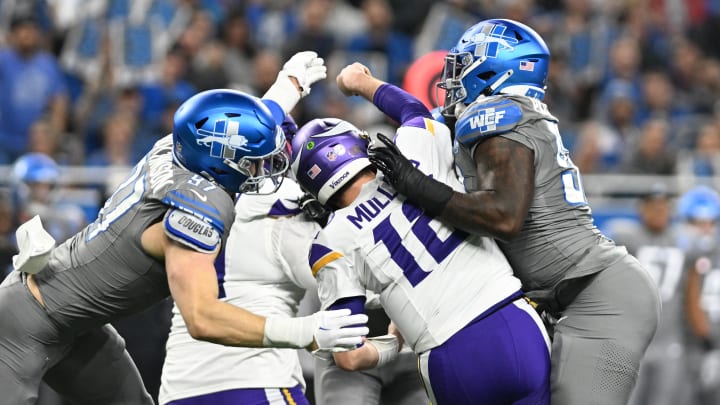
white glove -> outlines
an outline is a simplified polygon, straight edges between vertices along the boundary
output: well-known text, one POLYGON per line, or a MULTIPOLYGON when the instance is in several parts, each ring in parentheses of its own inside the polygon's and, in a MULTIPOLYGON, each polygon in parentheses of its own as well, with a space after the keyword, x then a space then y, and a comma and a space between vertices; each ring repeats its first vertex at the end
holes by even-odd
POLYGON ((304 51, 297 53, 288 60, 284 65, 280 73, 290 77, 295 77, 302 88, 302 97, 307 96, 311 90, 311 85, 327 77, 327 69, 322 58, 318 57, 317 53, 313 51, 304 51))
POLYGON ((353 350, 362 343, 363 337, 369 333, 369 329, 366 325, 369 317, 365 314, 359 314, 351 315, 350 309, 339 309, 341 310, 323 311, 318 312, 311 316, 317 317, 318 321, 317 327, 314 334, 314 338, 318 348, 315 352, 337 352, 353 350))
POLYGON ((313 51, 303 51, 295 54, 284 64, 283 68, 278 74, 276 81, 265 94, 262 98, 274 101, 282 107, 286 114, 290 112, 301 98, 310 94, 312 84, 327 77, 327 69, 322 58, 318 57, 317 53, 313 51), (290 78, 294 76, 301 88, 300 94, 290 78))
POLYGON ((362 342, 362 336, 367 335, 369 330, 365 325, 369 319, 366 314, 351 315, 350 309, 340 309, 342 310, 321 311, 306 317, 291 318, 271 317, 266 319, 263 343, 265 347, 276 347, 305 348, 311 345, 314 339, 318 346, 317 351, 345 351, 353 349, 362 342))

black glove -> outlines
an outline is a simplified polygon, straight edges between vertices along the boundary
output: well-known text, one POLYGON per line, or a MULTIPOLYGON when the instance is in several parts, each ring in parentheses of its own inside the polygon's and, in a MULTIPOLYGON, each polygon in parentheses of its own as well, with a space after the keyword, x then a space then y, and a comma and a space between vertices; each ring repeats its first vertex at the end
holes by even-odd
POLYGON ((404 195, 412 203, 422 208, 431 216, 437 216, 441 214, 453 194, 453 188, 426 175, 404 156, 393 142, 383 134, 378 133, 377 138, 385 145, 371 145, 368 149, 369 161, 384 173, 386 180, 400 193, 404 195))
POLYGON ((309 218, 318 223, 321 227, 325 227, 329 218, 331 211, 326 208, 316 199, 311 195, 311 194, 307 193, 300 198, 298 202, 305 215, 309 218))

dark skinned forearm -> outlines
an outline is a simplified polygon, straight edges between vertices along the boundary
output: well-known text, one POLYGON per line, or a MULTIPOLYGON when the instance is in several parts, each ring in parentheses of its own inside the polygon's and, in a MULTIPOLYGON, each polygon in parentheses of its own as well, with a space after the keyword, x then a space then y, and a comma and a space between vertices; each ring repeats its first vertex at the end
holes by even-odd
POLYGON ((534 156, 532 150, 517 142, 496 135, 480 143, 475 150, 474 157, 478 178, 478 191, 470 193, 454 193, 452 197, 442 212, 441 217, 455 227, 474 234, 489 235, 502 240, 509 240, 519 233, 524 223, 534 192, 534 156))

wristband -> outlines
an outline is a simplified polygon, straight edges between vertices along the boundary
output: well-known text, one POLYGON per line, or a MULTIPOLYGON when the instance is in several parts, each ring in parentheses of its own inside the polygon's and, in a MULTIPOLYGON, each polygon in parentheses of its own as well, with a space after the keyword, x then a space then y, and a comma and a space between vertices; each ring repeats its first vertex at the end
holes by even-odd
POLYGON ((307 317, 294 318, 276 317, 268 317, 266 319, 263 340, 263 347, 290 348, 307 348, 313 341, 313 323, 308 321, 307 317))
POLYGON ((397 337, 390 334, 368 338, 365 343, 372 345, 377 351, 379 356, 377 364, 375 367, 381 367, 393 361, 398 357, 399 349, 399 343, 397 337))
POLYGON ((301 98, 301 96, 297 88, 287 75, 281 72, 278 76, 276 80, 263 96, 262 98, 272 100, 281 106, 286 115, 292 111, 301 98))
POLYGON ((449 186, 428 176, 424 176, 419 179, 414 190, 408 190, 407 196, 412 200, 417 201, 424 201, 421 205, 429 215, 436 217, 441 215, 454 193, 454 190, 449 186))

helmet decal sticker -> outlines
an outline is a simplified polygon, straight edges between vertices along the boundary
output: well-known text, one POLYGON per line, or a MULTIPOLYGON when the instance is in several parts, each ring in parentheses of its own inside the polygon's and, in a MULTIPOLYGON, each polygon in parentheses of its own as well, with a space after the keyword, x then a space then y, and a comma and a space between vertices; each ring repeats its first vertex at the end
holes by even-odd
POLYGON ((239 134, 239 122, 230 120, 219 120, 215 122, 213 131, 208 131, 201 128, 197 130, 198 135, 204 136, 195 140, 199 145, 210 146, 210 156, 215 157, 221 157, 231 159, 235 159, 235 150, 239 149, 245 151, 251 151, 245 147, 248 143, 247 138, 239 134))
POLYGON ((321 172, 322 171, 318 165, 316 164, 314 164, 307 172, 309 178, 314 180, 321 172))
POLYGON ((515 50, 513 45, 519 43, 516 38, 509 36, 504 36, 504 33, 507 27, 501 25, 487 24, 483 27, 482 31, 472 36, 470 40, 471 41, 477 44, 474 52, 475 56, 486 56, 490 58, 496 58, 501 50, 506 49, 511 52, 515 50))

